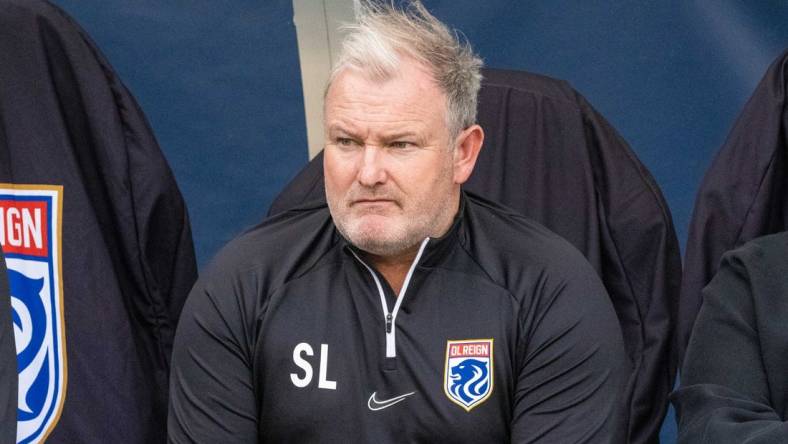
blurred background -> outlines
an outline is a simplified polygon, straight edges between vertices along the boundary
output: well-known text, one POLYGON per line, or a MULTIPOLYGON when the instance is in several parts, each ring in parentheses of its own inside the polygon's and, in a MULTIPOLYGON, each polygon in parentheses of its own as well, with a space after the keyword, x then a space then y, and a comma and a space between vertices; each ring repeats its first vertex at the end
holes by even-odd
MULTIPOLYGON (((100 47, 144 109, 188 204, 199 265, 207 263, 220 247, 244 229, 262 220, 273 198, 309 159, 308 147, 320 130, 314 111, 330 61, 338 21, 352 18, 352 0, 208 0, 53 0, 80 23, 100 47)), ((773 0, 750 2, 727 0, 602 1, 574 0, 424 0, 425 5, 440 19, 463 32, 489 67, 525 70, 567 80, 594 105, 624 137, 658 182, 669 204, 683 249, 694 200, 701 179, 742 107, 770 63, 788 44, 788 2, 773 0)), ((675 426, 670 415, 663 429, 663 442, 675 442, 675 426)))

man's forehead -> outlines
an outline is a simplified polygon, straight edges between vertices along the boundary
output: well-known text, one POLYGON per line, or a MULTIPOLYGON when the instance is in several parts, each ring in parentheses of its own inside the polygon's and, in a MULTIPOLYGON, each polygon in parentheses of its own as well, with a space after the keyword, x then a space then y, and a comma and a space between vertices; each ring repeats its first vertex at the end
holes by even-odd
POLYGON ((385 94, 387 91, 400 97, 407 96, 414 98, 423 97, 427 95, 444 95, 429 68, 412 58, 404 55, 397 70, 383 77, 376 75, 370 71, 354 66, 348 66, 338 72, 327 92, 325 99, 327 102, 339 95, 346 95, 356 93, 366 94, 371 90, 377 93, 385 94))
POLYGON ((426 123, 422 120, 415 119, 413 120, 393 121, 381 120, 377 126, 374 122, 367 121, 363 122, 341 116, 337 116, 328 123, 327 133, 336 136, 359 136, 363 137, 367 136, 369 131, 373 129, 376 133, 376 137, 383 139, 392 139, 404 137, 420 137, 422 131, 426 129, 426 123))

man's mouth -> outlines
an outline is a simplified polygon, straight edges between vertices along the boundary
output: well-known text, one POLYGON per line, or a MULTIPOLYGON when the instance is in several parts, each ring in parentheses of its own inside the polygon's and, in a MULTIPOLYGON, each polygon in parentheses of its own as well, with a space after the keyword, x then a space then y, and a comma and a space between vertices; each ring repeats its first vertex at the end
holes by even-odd
POLYGON ((390 199, 359 199, 353 202, 356 203, 375 203, 388 202, 392 202, 392 200, 390 199))
POLYGON ((379 198, 364 198, 351 201, 350 207, 353 208, 354 207, 358 209, 367 209, 373 211, 377 209, 383 210, 385 208, 391 208, 391 206, 397 206, 397 201, 393 199, 379 198))

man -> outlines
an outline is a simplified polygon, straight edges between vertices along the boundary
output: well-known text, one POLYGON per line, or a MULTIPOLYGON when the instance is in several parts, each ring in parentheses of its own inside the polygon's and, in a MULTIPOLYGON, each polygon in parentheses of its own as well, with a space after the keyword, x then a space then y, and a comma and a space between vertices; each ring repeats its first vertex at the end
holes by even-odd
POLYGON ((616 407, 625 369, 625 357, 618 322, 598 277, 578 252, 561 239, 520 215, 460 191, 471 173, 485 135, 475 120, 481 61, 417 1, 407 9, 363 3, 329 83, 325 100, 325 184, 328 204, 302 208, 271 218, 229 244, 193 289, 178 329, 173 359, 169 436, 173 442, 617 442, 616 407))
POLYGON ((788 379, 788 359, 786 355, 788 312, 788 267, 785 260, 788 249, 788 232, 757 238, 724 256, 719 271, 703 292, 703 303, 693 329, 682 371, 681 386, 672 396, 679 420, 679 443, 745 443, 759 444, 788 442, 788 379))

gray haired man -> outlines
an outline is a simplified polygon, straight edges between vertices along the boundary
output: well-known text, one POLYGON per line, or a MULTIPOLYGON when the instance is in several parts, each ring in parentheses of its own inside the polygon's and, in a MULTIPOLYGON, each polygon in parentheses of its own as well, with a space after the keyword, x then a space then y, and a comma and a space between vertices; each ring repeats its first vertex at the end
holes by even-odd
POLYGON ((470 176, 485 136, 475 121, 481 60, 416 1, 404 9, 366 1, 349 33, 325 96, 325 204, 306 205, 270 219, 228 244, 194 288, 180 319, 173 358, 169 434, 172 442, 617 442, 617 407, 625 370, 623 342, 614 311, 595 272, 569 244, 537 224, 505 208, 463 192, 460 187, 470 176))

